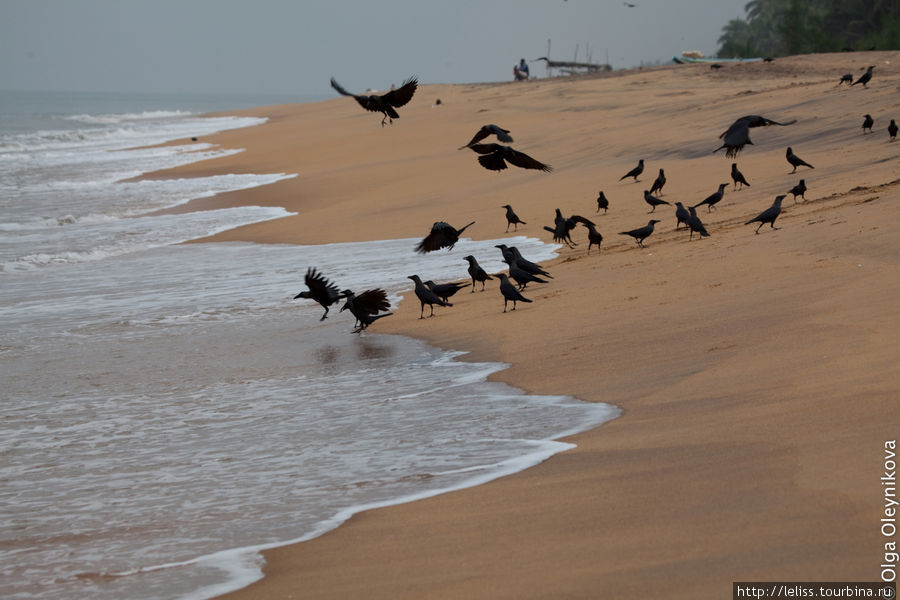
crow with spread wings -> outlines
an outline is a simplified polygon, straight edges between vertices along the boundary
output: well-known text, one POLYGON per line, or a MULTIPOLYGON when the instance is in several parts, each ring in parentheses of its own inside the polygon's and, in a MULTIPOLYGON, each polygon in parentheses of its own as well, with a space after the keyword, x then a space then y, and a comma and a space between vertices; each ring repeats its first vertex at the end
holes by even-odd
POLYGON ((738 119, 724 132, 719 137, 723 140, 723 144, 713 152, 726 148, 726 157, 730 158, 734 158, 746 144, 753 144, 749 137, 749 128, 773 125, 785 126, 793 124, 796 120, 783 123, 774 121, 764 117, 756 115, 748 115, 738 119))
POLYGON ((381 95, 359 95, 349 92, 337 83, 335 79, 331 77, 331 86, 340 94, 353 97, 366 111, 381 112, 384 116, 381 123, 383 127, 387 119, 392 124, 393 119, 400 117, 395 109, 403 106, 409 102, 417 89, 418 83, 416 77, 411 77, 400 87, 381 95))

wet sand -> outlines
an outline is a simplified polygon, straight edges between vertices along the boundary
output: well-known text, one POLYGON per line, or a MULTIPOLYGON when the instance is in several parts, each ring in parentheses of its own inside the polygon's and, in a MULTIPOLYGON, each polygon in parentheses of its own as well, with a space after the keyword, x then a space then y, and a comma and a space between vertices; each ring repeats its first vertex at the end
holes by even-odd
MULTIPOLYGON (((472 359, 510 363, 497 378, 536 394, 569 394, 622 407, 623 415, 608 424, 568 439, 578 447, 518 474, 470 489, 362 514, 315 540, 266 552, 265 578, 228 598, 721 598, 730 595, 732 581, 879 581, 886 540, 882 534, 884 441, 896 439, 900 393, 898 241, 900 237, 900 143, 888 143, 887 121, 900 118, 898 53, 872 52, 783 58, 769 64, 667 66, 594 77, 476 85, 423 85, 392 127, 346 98, 246 111, 271 118, 266 125, 217 134, 206 141, 246 152, 153 175, 163 177, 235 172, 292 172, 299 176, 273 185, 194 201, 181 210, 249 204, 283 206, 299 215, 235 229, 207 239, 305 244, 425 236, 432 222, 475 223, 465 234, 482 239, 504 235, 504 204, 511 204, 526 223, 517 232, 549 241, 554 209, 591 218, 604 236, 602 251, 588 254, 585 228, 572 232, 577 245, 545 265, 555 278, 524 290, 533 301, 505 314, 495 281, 482 293, 461 292, 432 319, 419 320, 414 296, 371 330, 417 337, 443 348, 468 351, 472 359), (661 221, 643 249, 619 232, 644 225, 650 217, 642 196, 662 167, 667 174, 662 199, 694 205, 729 181, 717 211, 698 210, 712 236, 690 242, 667 205, 655 210, 661 221), (515 148, 555 167, 552 175, 513 167, 501 174, 483 170, 470 150, 456 151, 486 122, 511 129, 515 148), (712 151, 732 120, 753 113, 796 125, 751 129, 752 141, 735 160, 752 186, 734 192, 729 174, 732 160, 712 151), (744 224, 802 179, 807 181, 806 201, 787 196, 777 230, 744 224), (869 88, 837 86, 842 73, 860 74, 868 64, 878 65, 869 88), (793 173, 784 156, 787 145, 814 166, 793 173), (639 182, 618 181, 641 157, 647 167, 639 182), (596 198, 602 188, 611 202, 608 214, 596 214, 596 198), (874 134, 862 134, 863 114, 875 117, 874 134)), ((460 280, 467 277, 461 253, 460 280)))

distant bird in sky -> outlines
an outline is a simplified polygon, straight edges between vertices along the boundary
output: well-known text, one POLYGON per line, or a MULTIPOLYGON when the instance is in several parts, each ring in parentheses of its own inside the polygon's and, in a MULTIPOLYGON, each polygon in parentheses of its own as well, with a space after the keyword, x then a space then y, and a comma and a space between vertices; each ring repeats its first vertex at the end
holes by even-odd
POLYGON ((792 174, 796 172, 797 167, 801 166, 805 166, 809 168, 814 168, 813 166, 794 154, 791 147, 788 147, 786 151, 786 158, 789 163, 793 166, 792 174))
POLYGON ((782 123, 757 115, 748 115, 738 119, 724 132, 719 136, 723 141, 723 145, 712 152, 715 152, 721 149, 726 149, 726 157, 734 159, 746 144, 753 144, 749 137, 749 128, 774 125, 785 126, 790 125, 796 122, 796 120, 782 123))
POLYGON ((708 205, 708 213, 713 209, 717 203, 721 201, 724 196, 724 191, 727 186, 727 182, 719 184, 718 190, 693 207, 697 208, 703 205, 708 205))
POLYGON ((509 135, 509 131, 493 124, 489 124, 481 127, 477 133, 473 137, 466 145, 460 147, 459 150, 469 147, 492 135, 496 135, 499 141, 507 143, 513 142, 513 138, 509 135))
POLYGON ((623 5, 627 7, 632 8, 636 7, 638 5, 631 3, 627 2, 623 2, 623 5))
POLYGON ((440 249, 446 247, 451 250, 458 241, 460 236, 467 228, 475 223, 474 221, 461 228, 457 229, 445 222, 438 222, 434 223, 430 232, 415 248, 416 252, 422 254, 440 249))
POLYGON ((777 195, 773 204, 753 219, 749 220, 744 225, 756 222, 760 223, 755 232, 758 235, 759 230, 764 224, 769 223, 772 229, 779 229, 774 226, 774 222, 780 214, 782 205, 782 201, 786 195, 777 195))
POLYGON ((418 84, 416 77, 411 77, 400 87, 380 95, 359 95, 349 92, 337 83, 335 79, 331 77, 331 86, 340 94, 352 97, 365 109, 372 112, 380 112, 384 115, 381 123, 383 127, 386 119, 391 121, 400 116, 395 109, 406 105, 412 98, 417 88, 418 84))
POLYGON ((599 213, 602 208, 605 215, 608 210, 609 206, 609 202, 605 195, 603 191, 600 191, 597 200, 597 212, 599 213))
POLYGON ((303 298, 315 300, 326 310, 320 319, 320 321, 327 319, 329 310, 329 306, 337 302, 341 297, 338 287, 326 278, 313 267, 309 267, 305 276, 305 284, 309 290, 302 291, 293 298, 296 299, 303 298))
POLYGON ((793 197, 795 203, 798 195, 805 201, 805 192, 807 189, 804 179, 800 179, 798 184, 791 188, 788 193, 792 193, 793 197))
POLYGON ((846 73, 848 74, 845 74, 841 77, 838 85, 840 85, 844 83, 845 82, 849 84, 851 84, 853 80, 853 77, 851 73, 846 73))
POLYGON ((430 318, 434 313, 434 305, 445 306, 452 306, 452 304, 441 299, 436 293, 432 291, 423 283, 418 275, 412 275, 407 277, 414 281, 415 287, 415 294, 419 299, 421 304, 420 319, 424 319, 424 307, 427 303, 431 309, 430 318))
POLYGON ((633 237, 640 247, 644 248, 643 241, 653 233, 655 224, 662 221, 655 219, 649 221, 646 226, 632 230, 620 232, 620 235, 627 235, 633 237))
POLYGON ((391 308, 385 290, 377 289, 368 290, 356 296, 352 290, 342 290, 341 295, 347 299, 339 311, 350 310, 357 320, 357 326, 351 333, 359 333, 364 330, 376 320, 391 315, 390 312, 378 314, 391 308))
POLYGON ((874 121, 870 114, 864 114, 864 120, 862 124, 863 133, 865 134, 868 128, 868 133, 872 133, 872 128, 874 124, 874 121))
POLYGON ((619 181, 621 181, 629 177, 633 177, 636 183, 640 174, 641 175, 644 169, 644 159, 639 159, 638 165, 632 169, 627 173, 621 177, 619 181))
POLYGON ((522 221, 514 211, 511 206, 508 204, 501 206, 506 209, 506 218, 508 222, 506 232, 508 232, 508 226, 515 224, 515 231, 517 231, 517 225, 520 223, 524 225, 528 223, 522 221))
POLYGON ((513 301, 514 305, 512 310, 516 310, 516 303, 520 301, 529 303, 533 301, 523 296, 519 290, 514 286, 505 273, 499 273, 500 283, 500 291, 504 298, 504 313, 507 312, 508 301, 513 301))
POLYGON ((856 85, 862 83, 865 88, 868 82, 872 79, 872 72, 875 67, 876 66, 872 65, 867 68, 866 72, 861 75, 858 79, 851 84, 851 86, 856 85))
POLYGON ((478 161, 485 169, 499 171, 507 169, 507 162, 515 166, 526 169, 540 170, 546 172, 552 172, 552 167, 537 160, 522 152, 516 150, 509 146, 493 143, 488 144, 474 144, 467 147, 479 154, 478 161))
POLYGON ((652 195, 648 190, 644 190, 643 195, 645 202, 652 207, 648 214, 654 212, 659 205, 669 205, 670 203, 657 197, 652 195))
POLYGON ((664 173, 664 169, 660 168, 659 173, 649 191, 650 195, 659 192, 660 197, 662 194, 662 189, 666 182, 666 178, 664 173))
POLYGON ((688 207, 689 214, 686 223, 690 231, 689 241, 692 240, 693 233, 695 232, 699 233, 700 237, 709 237, 709 234, 704 225, 696 213, 696 209, 693 207, 688 207))
POLYGON ((472 279, 472 288, 471 292, 475 293, 475 283, 477 281, 482 283, 482 291, 484 291, 486 281, 493 279, 478 263, 474 256, 470 255, 463 258, 469 263, 468 272, 472 279))
POLYGON ((737 189, 737 184, 741 182, 741 190, 743 186, 751 186, 746 180, 744 176, 738 168, 736 163, 732 163, 731 172, 731 176, 734 182, 734 188, 737 189))
POLYGON ((891 142, 895 141, 898 131, 898 127, 894 119, 891 119, 888 128, 890 139, 891 142))

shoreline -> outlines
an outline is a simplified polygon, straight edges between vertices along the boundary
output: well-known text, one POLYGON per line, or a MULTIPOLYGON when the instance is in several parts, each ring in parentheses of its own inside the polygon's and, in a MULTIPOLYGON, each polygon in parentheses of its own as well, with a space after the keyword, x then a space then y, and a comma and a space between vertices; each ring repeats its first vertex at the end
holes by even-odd
MULTIPOLYGON (((771 65, 741 65, 713 72, 686 65, 608 79, 548 80, 491 86, 425 86, 391 129, 374 128, 371 115, 340 99, 306 107, 277 107, 271 125, 213 136, 224 147, 248 147, 245 153, 172 171, 185 175, 242 168, 286 173, 289 159, 310 167, 290 182, 209 199, 213 204, 285 202, 298 217, 243 227, 202 241, 315 242, 424 235, 432 221, 477 222, 500 233, 504 198, 531 224, 518 234, 540 235, 556 204, 569 214, 579 211, 600 224, 605 237, 601 255, 585 256, 582 245, 545 264, 556 279, 531 293, 536 302, 502 316, 495 286, 419 323, 408 301, 372 331, 410 335, 439 348, 467 351, 465 359, 507 363, 511 367, 491 377, 532 393, 560 393, 621 406, 622 416, 570 439, 577 447, 511 476, 417 502, 361 513, 315 540, 267 552, 264 579, 227 597, 269 599, 303 591, 304 597, 571 597, 671 595, 678 598, 719 597, 735 580, 874 580, 879 562, 878 496, 864 490, 878 479, 880 442, 891 438, 899 381, 893 338, 900 327, 890 305, 898 290, 897 262, 890 243, 896 236, 898 186, 889 172, 898 154, 845 135, 860 108, 837 96, 829 76, 849 60, 861 63, 878 54, 896 61, 898 53, 866 53, 856 57, 825 55, 780 59, 771 65), (708 153, 722 124, 746 113, 780 119, 795 113, 813 115, 782 131, 752 130, 755 143, 737 158, 754 187, 727 194, 718 211, 702 214, 713 237, 689 243, 666 226, 641 251, 614 233, 647 220, 631 182, 614 183, 642 154, 649 160, 645 186, 662 165, 670 179, 664 198, 696 202, 727 177, 728 160, 708 153), (516 147, 557 168, 553 174, 480 172, 471 155, 432 150, 438 140, 466 140, 482 122, 497 122, 512 130, 516 147), (754 235, 743 224, 797 179, 786 174, 782 150, 793 142, 814 165, 808 201, 787 205, 777 230, 754 235), (612 205, 609 215, 590 213, 598 189, 606 189, 612 205), (291 131, 330 142, 313 150, 290 142, 291 131), (451 113, 437 123, 426 110, 451 113), (427 99, 440 95, 443 105, 432 110, 427 99)), ((861 100, 889 112, 892 68, 884 67, 880 91, 873 86, 861 100)), ((473 226, 471 236, 491 237, 473 226)))

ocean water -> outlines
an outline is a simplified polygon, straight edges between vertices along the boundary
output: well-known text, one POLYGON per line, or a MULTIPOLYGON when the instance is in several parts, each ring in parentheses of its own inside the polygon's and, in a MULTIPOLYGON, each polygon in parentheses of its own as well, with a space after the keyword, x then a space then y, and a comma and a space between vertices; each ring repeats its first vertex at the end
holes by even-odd
MULTIPOLYGON (((0 93, 0 564, 0 597, 62 599, 208 598, 260 578, 261 549, 318 536, 360 510, 474 485, 530 466, 570 446, 553 440, 614 418, 616 409, 563 396, 535 396, 485 378, 505 365, 462 361, 459 353, 402 337, 377 334, 378 323, 361 335, 350 335, 353 318, 332 308, 330 319, 319 321, 323 309, 311 301, 291 299, 302 289, 306 267, 316 266, 343 289, 383 287, 396 305, 412 273, 440 281, 466 279, 464 255, 474 253, 489 271, 503 268, 494 241, 461 240, 452 251, 420 256, 413 252, 414 239, 316 246, 178 243, 228 228, 287 215, 283 209, 250 207, 150 217, 155 210, 227 190, 269 185, 295 174, 275 173, 130 183, 123 180, 148 171, 224 154, 201 140, 213 131, 259 124, 257 119, 199 116, 222 106, 196 98, 0 93), (186 146, 147 148, 154 143, 193 136, 201 141, 186 146)), ((553 257, 556 247, 521 235, 503 239, 537 262, 553 257)))

